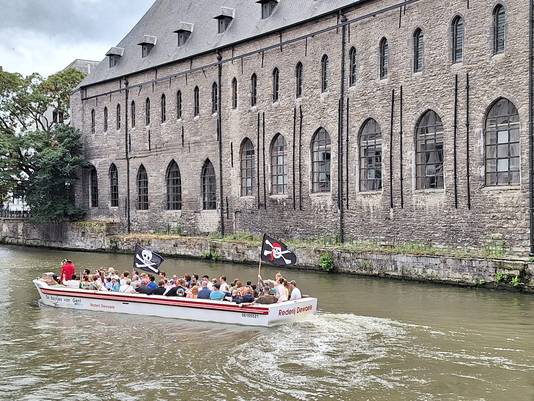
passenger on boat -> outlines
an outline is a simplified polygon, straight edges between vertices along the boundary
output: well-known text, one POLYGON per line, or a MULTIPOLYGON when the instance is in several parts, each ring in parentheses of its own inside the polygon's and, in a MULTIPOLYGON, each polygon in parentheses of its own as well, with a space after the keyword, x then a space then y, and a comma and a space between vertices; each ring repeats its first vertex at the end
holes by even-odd
POLYGON ((293 301, 298 300, 302 298, 302 295, 300 289, 298 288, 295 280, 293 280, 288 283, 288 284, 290 292, 290 301, 293 301))
POLYGON ((93 284, 90 280, 88 275, 85 275, 82 277, 81 288, 87 290, 91 290, 96 289, 93 284))
POLYGON ((215 300, 220 301, 224 300, 226 296, 226 292, 222 291, 219 283, 217 283, 213 285, 213 291, 211 291, 209 298, 211 300, 215 300))
POLYGON ((220 276, 219 280, 220 286, 220 290, 226 293, 230 293, 230 288, 227 282, 226 281, 226 276, 220 276))
POLYGON ((150 275, 149 278, 149 284, 148 282, 147 286, 150 290, 154 290, 158 288, 158 284, 156 284, 155 279, 156 278, 152 275, 150 275))
POLYGON ((203 275, 202 278, 202 282, 206 281, 207 283, 207 287, 210 291, 213 290, 213 284, 210 280, 208 275, 203 275))
POLYGON ((278 297, 276 296, 277 292, 275 288, 271 288, 269 289, 266 287, 263 294, 258 297, 255 302, 255 303, 260 304, 274 304, 278 302, 278 297))
POLYGON ((185 287, 185 280, 183 279, 178 279, 176 285, 167 290, 168 291, 164 294, 167 296, 172 296, 185 297, 187 289, 185 287))
POLYGON ((196 286, 191 287, 188 291, 186 297, 192 299, 197 299, 198 297, 198 293, 199 291, 198 286, 194 285, 196 286))
POLYGON ((96 289, 94 290, 103 291, 107 291, 107 290, 102 279, 100 274, 96 273, 93 276, 93 281, 92 279, 93 287, 96 289))
POLYGON ((120 282, 117 278, 113 277, 111 280, 112 285, 111 290, 111 291, 115 292, 119 292, 120 290, 120 282))
POLYGON ((277 289, 278 295, 278 301, 279 303, 284 302, 288 300, 288 291, 285 285, 286 281, 283 277, 278 277, 275 288, 277 289))
POLYGON ((113 285, 111 277, 106 277, 104 284, 104 288, 108 291, 112 291, 113 287, 113 285))
POLYGON ((64 259, 60 271, 60 282, 63 283, 72 279, 72 277, 75 273, 75 266, 72 261, 68 259, 64 259))
POLYGON ((165 286, 165 282, 164 280, 160 280, 158 283, 157 288, 153 290, 148 294, 150 295, 164 295, 166 291, 165 286))
POLYGON ((243 286, 241 282, 239 280, 236 285, 237 288, 234 291, 232 295, 232 301, 238 304, 245 303, 249 303, 254 302, 254 297, 252 288, 247 286, 243 286))
POLYGON ((132 285, 131 286, 131 281, 130 279, 126 279, 124 284, 120 286, 119 292, 124 293, 134 293, 136 292, 132 285))
POLYGON ((120 284, 121 286, 125 285, 126 282, 129 278, 129 274, 131 274, 127 271, 126 271, 122 273, 120 279, 120 284))
POLYGON ((203 280, 201 284, 201 289, 199 290, 197 298, 200 299, 210 299, 211 290, 208 287, 209 281, 203 280))

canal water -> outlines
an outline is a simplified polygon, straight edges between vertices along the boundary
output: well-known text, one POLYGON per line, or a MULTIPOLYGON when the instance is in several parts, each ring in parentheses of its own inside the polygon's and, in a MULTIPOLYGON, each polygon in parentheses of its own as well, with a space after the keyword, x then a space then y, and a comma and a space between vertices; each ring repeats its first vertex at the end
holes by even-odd
MULTIPOLYGON (((56 309, 37 305, 37 291, 31 285, 31 280, 43 272, 57 270, 60 261, 66 257, 73 259, 79 269, 113 266, 121 270, 129 270, 133 259, 129 256, 70 252, 0 246, 0 399, 11 400, 296 400, 483 400, 534 401, 534 296, 519 294, 305 272, 287 271, 286 276, 296 280, 305 293, 319 298, 320 313, 307 322, 270 329, 249 328, 146 317, 56 309)), ((163 268, 169 274, 198 273, 213 276, 224 274, 230 279, 254 280, 257 274, 255 267, 168 259, 163 268)), ((265 268, 265 275, 274 276, 275 270, 265 268)))

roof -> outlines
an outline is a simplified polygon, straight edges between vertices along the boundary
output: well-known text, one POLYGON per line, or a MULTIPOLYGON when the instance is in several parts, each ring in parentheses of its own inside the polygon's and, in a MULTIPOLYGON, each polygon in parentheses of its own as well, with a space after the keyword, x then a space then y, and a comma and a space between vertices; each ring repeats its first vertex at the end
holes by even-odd
POLYGON ((86 75, 91 73, 100 63, 99 61, 88 60, 82 59, 76 59, 62 70, 66 70, 72 68, 84 73, 86 75))
POLYGON ((79 86, 86 86, 120 77, 211 51, 234 44, 306 21, 364 1, 365 0, 280 0, 273 13, 269 18, 261 19, 261 5, 252 0, 157 0, 142 18, 116 47, 125 49, 119 64, 110 69, 109 63, 102 61, 79 86), (177 46, 176 28, 183 21, 198 27, 183 46, 177 46), (235 17, 225 33, 219 34, 217 24, 212 17, 220 15, 226 9, 233 9, 235 17), (157 38, 157 43, 148 57, 142 58, 138 44, 148 36, 157 38))

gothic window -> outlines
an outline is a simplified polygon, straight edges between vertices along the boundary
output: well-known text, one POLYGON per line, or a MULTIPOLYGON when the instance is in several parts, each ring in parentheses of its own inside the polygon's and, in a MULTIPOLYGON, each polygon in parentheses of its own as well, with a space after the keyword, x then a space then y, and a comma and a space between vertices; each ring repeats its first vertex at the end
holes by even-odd
POLYGON ((119 205, 119 189, 118 176, 118 172, 117 168, 115 164, 111 164, 109 172, 110 192, 110 206, 113 207, 118 207, 119 205))
POLYGON ((277 102, 279 99, 279 72, 278 68, 273 69, 272 78, 272 94, 273 102, 277 102))
POLYGON ((356 50, 353 46, 350 50, 349 55, 349 85, 353 87, 356 83, 357 79, 357 57, 356 50))
POLYGON ((452 23, 452 59, 453 63, 457 63, 463 61, 464 32, 464 21, 460 16, 456 16, 452 23))
POLYGON ((161 97, 161 102, 160 106, 161 114, 161 123, 167 122, 166 121, 166 97, 164 93, 161 97))
POLYGON ((104 107, 104 128, 104 132, 107 132, 108 128, 108 108, 106 107, 104 107))
POLYGON ((207 159, 203 166, 201 176, 202 194, 203 206, 203 210, 215 210, 217 205, 216 204, 217 199, 216 194, 216 179, 214 167, 210 161, 207 159))
POLYGON ((380 72, 379 70, 380 75, 380 79, 384 79, 387 78, 389 65, 389 51, 388 42, 386 38, 382 38, 380 42, 379 49, 379 56, 380 72))
POLYGON ((311 142, 312 164, 312 192, 317 193, 329 192, 331 189, 331 140, 329 135, 324 128, 320 128, 314 135, 311 142))
POLYGON ((286 194, 287 190, 288 174, 287 153, 286 142, 284 138, 281 134, 277 134, 273 140, 271 146, 271 193, 274 195, 281 195, 286 194))
POLYGON ((218 109, 218 88, 217 83, 214 82, 212 86, 212 114, 217 113, 218 109))
POLYGON ((136 106, 134 101, 132 101, 131 104, 131 127, 134 128, 136 124, 136 106))
POLYGON ((234 77, 232 81, 232 107, 233 109, 237 109, 238 105, 238 86, 237 79, 234 77))
POLYGON ((199 89, 197 85, 194 89, 194 117, 199 116, 200 112, 200 108, 199 89))
POLYGON ((177 92, 177 101, 176 105, 177 111, 177 118, 178 120, 182 119, 182 93, 179 89, 177 92))
POLYGON ((93 108, 91 111, 91 133, 94 134, 95 134, 96 130, 96 120, 95 111, 93 108))
POLYGON ((253 74, 251 78, 251 105, 252 107, 256 106, 257 102, 257 78, 256 74, 253 74))
POLYGON ((150 125, 151 119, 150 100, 148 97, 145 102, 145 124, 146 126, 150 125))
POLYGON ((120 104, 118 104, 116 110, 116 129, 119 130, 121 129, 121 108, 120 104))
POLYGON ((241 196, 252 196, 253 192, 255 171, 255 154, 254 147, 250 139, 246 138, 243 142, 241 146, 241 196))
POLYGON ((181 210, 182 206, 181 181, 181 176, 179 168, 176 162, 172 161, 168 167, 166 176, 167 194, 167 210, 181 210))
POLYGON ((494 44, 494 54, 504 53, 505 47, 505 37, 506 17, 505 10, 503 6, 500 4, 495 7, 493 14, 494 20, 493 24, 494 32, 494 36, 493 40, 494 44))
POLYGON ((295 73, 296 81, 296 98, 301 98, 303 94, 303 63, 299 62, 296 67, 295 73))
POLYGON ((93 208, 97 208, 99 202, 98 183, 97 169, 93 166, 90 171, 90 191, 91 207, 93 208))
POLYGON ((443 148, 443 137, 444 131, 442 122, 439 116, 433 111, 429 109, 421 118, 417 126, 416 133, 416 189, 441 189, 444 187, 443 164, 444 153, 443 148))
POLYGON ((518 111, 514 104, 507 99, 501 98, 493 104, 488 113, 485 124, 485 182, 487 186, 499 186, 516 185, 520 184, 520 123, 518 111))
POLYGON ((321 92, 323 93, 327 91, 328 90, 329 70, 329 60, 327 55, 326 54, 322 56, 321 63, 321 92))
POLYGON ((137 210, 149 210, 149 201, 148 180, 148 176, 146 170, 142 164, 139 168, 136 181, 137 185, 137 210))
POLYGON ((423 70, 424 60, 424 44, 423 37, 424 39, 423 33, 421 29, 417 29, 414 33, 413 38, 413 64, 414 72, 419 72, 423 70))
POLYGON ((378 191, 382 189, 382 135, 380 127, 374 119, 368 119, 364 124, 361 129, 359 141, 359 179, 361 192, 374 191, 378 191))

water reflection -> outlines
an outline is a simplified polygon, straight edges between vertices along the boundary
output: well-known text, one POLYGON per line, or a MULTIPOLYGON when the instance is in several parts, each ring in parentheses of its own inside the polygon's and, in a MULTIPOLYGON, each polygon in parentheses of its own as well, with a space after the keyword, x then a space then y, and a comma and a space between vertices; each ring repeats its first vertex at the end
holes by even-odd
MULTIPOLYGON (((0 399, 35 400, 166 400, 170 399, 269 400, 505 400, 534 401, 534 301, 532 296, 427 285, 293 271, 287 274, 298 281, 305 292, 318 296, 322 313, 303 323, 268 329, 239 327, 147 317, 55 309, 36 305, 37 292, 28 288, 30 280, 43 271, 54 269, 66 253, 46 250, 0 247, 0 264, 5 280, 0 290, 0 399)), ((173 260, 167 260, 166 269, 169 274, 195 272, 253 280, 257 273, 255 267, 173 260)), ((131 264, 130 256, 80 253, 68 253, 80 267, 116 266, 127 270, 131 264)), ((266 274, 274 275, 274 270, 267 270, 266 274)))

